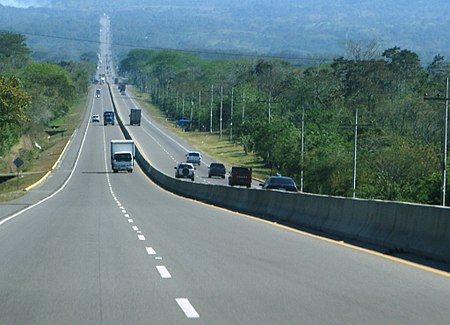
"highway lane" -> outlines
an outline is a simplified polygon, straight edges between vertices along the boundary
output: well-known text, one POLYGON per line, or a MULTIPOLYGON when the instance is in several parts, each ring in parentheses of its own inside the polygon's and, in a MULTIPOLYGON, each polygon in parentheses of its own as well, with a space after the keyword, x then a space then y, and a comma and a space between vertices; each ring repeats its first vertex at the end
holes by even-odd
MULTIPOLYGON (((445 324, 450 318, 450 279, 415 268, 305 235, 237 214, 178 197, 155 186, 138 169, 133 173, 111 173, 109 163, 109 140, 122 137, 118 127, 90 124, 75 174, 64 189, 48 201, 0 226, 0 259, 5 262, 0 270, 0 323, 67 324, 181 324, 195 322, 201 324, 391 324, 445 324)), ((94 111, 101 111, 108 100, 94 100, 94 111)))
MULTIPOLYGON (((111 84, 112 92, 121 118, 124 122, 132 136, 137 142, 140 147, 146 154, 153 166, 168 175, 173 177, 176 164, 180 162, 185 162, 185 154, 189 151, 196 151, 198 150, 178 136, 156 122, 142 109, 142 121, 141 126, 129 126, 129 113, 131 108, 136 107, 140 107, 139 103, 136 99, 131 97, 129 91, 125 95, 121 95, 116 86, 111 84)), ((225 179, 217 178, 208 178, 208 166, 216 160, 202 153, 202 162, 200 166, 196 166, 196 182, 219 185, 227 185, 228 174, 225 179)), ((259 182, 254 181, 251 187, 259 188, 259 182)), ((231 166, 228 166, 228 172, 231 166)))
MULTIPOLYGON (((151 119, 143 109, 142 123, 140 127, 127 127, 142 148, 149 156, 151 162, 157 168, 168 175, 173 176, 176 164, 180 162, 185 162, 185 154, 189 151, 198 151, 195 148, 151 119)), ((128 117, 130 109, 134 107, 139 107, 139 103, 129 96, 128 92, 126 96, 121 95, 115 87, 113 87, 113 93, 121 118, 127 126, 130 119, 128 117)), ((196 166, 196 181, 201 182, 207 182, 212 180, 207 180, 208 168, 209 164, 215 160, 206 156, 202 153, 203 158, 200 166, 196 166)), ((220 180, 220 184, 226 184, 225 180, 220 180)))

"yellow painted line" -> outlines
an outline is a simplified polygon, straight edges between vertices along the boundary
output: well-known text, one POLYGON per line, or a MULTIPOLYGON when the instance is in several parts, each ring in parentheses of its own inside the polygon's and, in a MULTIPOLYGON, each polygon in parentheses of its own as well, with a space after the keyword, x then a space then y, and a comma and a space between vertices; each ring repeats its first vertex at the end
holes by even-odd
MULTIPOLYGON (((209 207, 256 221, 261 222, 308 237, 320 240, 325 242, 359 251, 368 254, 379 257, 428 272, 445 277, 450 279, 450 273, 409 261, 396 257, 368 249, 360 247, 340 241, 313 234, 287 226, 253 216, 230 210, 210 204, 176 194, 163 188, 150 179, 138 164, 136 164, 141 172, 147 179, 152 184, 164 192, 172 195, 176 197, 209 207)), ((124 125, 127 129, 131 138, 134 138, 132 132, 124 125)), ((141 150, 141 155, 151 164, 144 153, 141 150)))
POLYGON ((296 233, 332 244, 348 248, 379 257, 428 272, 445 277, 450 279, 450 273, 409 261, 396 257, 353 245, 345 242, 336 240, 313 234, 287 226, 253 216, 230 210, 217 206, 193 199, 181 196, 163 188, 151 180, 138 165, 138 167, 142 174, 146 177, 149 182, 158 188, 163 192, 165 192, 179 198, 209 207, 225 212, 263 223, 296 233))
POLYGON ((46 173, 43 177, 33 184, 25 188, 25 191, 29 191, 36 187, 46 180, 47 178, 56 167, 58 163, 59 163, 68 147, 75 132, 74 132, 71 137, 66 144, 62 151, 57 160, 52 167, 51 170, 46 173))
POLYGON ((68 141, 63 149, 63 150, 57 160, 54 164, 51 169, 54 170, 56 168, 57 164, 59 164, 62 158, 62 157, 66 151, 68 147, 71 142, 72 138, 76 131, 76 129, 72 134, 68 141))

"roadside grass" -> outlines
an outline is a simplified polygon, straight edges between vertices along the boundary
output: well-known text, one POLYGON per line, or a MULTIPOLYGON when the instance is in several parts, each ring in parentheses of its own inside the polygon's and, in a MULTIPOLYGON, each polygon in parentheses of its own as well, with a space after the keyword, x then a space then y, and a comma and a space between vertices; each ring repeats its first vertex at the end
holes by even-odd
POLYGON ((0 202, 16 199, 26 194, 25 189, 35 183, 46 174, 50 170, 59 157, 73 133, 80 125, 86 106, 86 97, 83 97, 73 104, 66 116, 52 122, 53 129, 49 129, 41 132, 38 136, 32 139, 28 136, 23 136, 17 145, 13 147, 10 153, 2 158, 0 164, 0 174, 16 173, 16 169, 12 162, 19 156, 24 162, 24 165, 20 168, 19 179, 16 177, 0 183, 0 202), (36 145, 37 144, 43 149, 38 149, 36 145), (64 130, 63 134, 58 130, 64 130))
POLYGON ((174 122, 166 118, 163 112, 149 101, 149 94, 139 92, 134 86, 128 86, 127 90, 147 113, 161 125, 175 133, 187 141, 199 151, 209 156, 217 161, 225 164, 229 168, 232 166, 241 166, 252 167, 253 171, 253 177, 262 180, 266 179, 270 174, 270 170, 266 167, 261 159, 252 153, 246 155, 242 147, 239 143, 233 142, 227 139, 228 134, 220 139, 219 133, 199 132, 184 132, 181 128, 176 126, 174 122))

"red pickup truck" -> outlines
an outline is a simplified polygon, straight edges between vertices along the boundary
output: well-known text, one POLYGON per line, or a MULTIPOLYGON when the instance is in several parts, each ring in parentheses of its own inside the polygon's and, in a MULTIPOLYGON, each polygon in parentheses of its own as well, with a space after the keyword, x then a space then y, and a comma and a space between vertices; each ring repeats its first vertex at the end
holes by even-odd
POLYGON ((235 167, 235 166, 231 168, 230 174, 228 178, 228 183, 231 187, 232 186, 236 185, 245 186, 249 188, 251 187, 252 177, 252 168, 242 167, 235 167))

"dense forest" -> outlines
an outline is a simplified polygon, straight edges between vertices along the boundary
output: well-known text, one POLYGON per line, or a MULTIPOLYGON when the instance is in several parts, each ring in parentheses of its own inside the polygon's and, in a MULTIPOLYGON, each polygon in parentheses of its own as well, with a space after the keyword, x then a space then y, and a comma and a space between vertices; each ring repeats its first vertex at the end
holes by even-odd
POLYGON ((0 36, 0 156, 6 153, 24 136, 34 139, 41 138, 53 121, 65 115, 74 101, 81 96, 85 95, 90 84, 91 76, 95 73, 96 61, 63 61, 56 64, 36 61, 31 58, 31 53, 26 44, 25 36, 13 33, 3 32, 0 36))
POLYGON ((192 120, 191 131, 213 132, 241 145, 243 151, 256 153, 273 172, 293 177, 300 184, 304 172, 304 192, 344 196, 352 196, 355 119, 358 118, 357 166, 357 197, 439 204, 441 197, 441 170, 444 117, 444 101, 425 101, 423 93, 445 94, 445 78, 450 71, 450 67, 441 55, 436 55, 432 63, 423 69, 417 53, 394 46, 385 50, 377 56, 373 48, 355 44, 348 58, 336 58, 332 63, 305 68, 299 68, 281 60, 239 59, 205 60, 196 55, 169 51, 131 50, 120 64, 120 71, 142 90, 151 93, 153 100, 169 118, 192 120))

